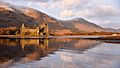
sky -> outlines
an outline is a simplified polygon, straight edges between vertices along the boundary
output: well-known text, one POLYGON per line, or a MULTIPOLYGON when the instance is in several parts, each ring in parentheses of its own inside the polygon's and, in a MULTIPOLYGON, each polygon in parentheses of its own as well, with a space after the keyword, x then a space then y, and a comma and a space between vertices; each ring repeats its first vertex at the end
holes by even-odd
POLYGON ((76 18, 83 18, 91 22, 106 28, 109 28, 120 29, 120 3, 119 5, 120 1, 120 0, 2 0, 9 3, 10 3, 14 5, 17 5, 29 7, 36 9, 45 13, 58 19, 65 20, 76 18))

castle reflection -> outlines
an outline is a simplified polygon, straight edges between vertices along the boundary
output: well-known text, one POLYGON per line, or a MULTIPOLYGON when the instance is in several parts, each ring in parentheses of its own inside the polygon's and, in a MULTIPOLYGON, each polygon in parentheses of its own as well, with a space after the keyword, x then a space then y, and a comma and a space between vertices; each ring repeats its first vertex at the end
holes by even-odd
POLYGON ((67 39, 0 39, 0 64, 5 64, 7 61, 7 64, 10 64, 14 62, 24 63, 29 62, 36 60, 40 60, 43 57, 48 56, 48 54, 54 54, 54 52, 60 49, 75 50, 81 51, 85 51, 85 50, 98 44, 98 42, 94 41, 87 40, 77 39, 69 39, 65 38, 67 39))
POLYGON ((29 60, 24 62, 27 62, 31 60, 36 60, 40 58, 41 57, 45 56, 49 53, 48 46, 48 39, 20 39, 22 40, 18 39, 13 39, 15 40, 11 39, 0 39, 0 63, 1 63, 7 62, 12 59, 14 61, 18 61, 22 59, 20 58, 28 57, 25 59, 29 60))

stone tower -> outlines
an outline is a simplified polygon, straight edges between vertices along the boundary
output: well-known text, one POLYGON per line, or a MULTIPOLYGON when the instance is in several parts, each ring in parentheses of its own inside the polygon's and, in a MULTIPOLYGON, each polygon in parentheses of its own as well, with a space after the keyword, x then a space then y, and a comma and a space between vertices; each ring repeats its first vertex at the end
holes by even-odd
POLYGON ((45 26, 44 31, 45 29, 44 33, 46 34, 47 37, 49 34, 49 30, 48 25, 46 19, 45 22, 45 26))
POLYGON ((22 25, 20 29, 20 35, 25 35, 23 34, 24 32, 25 26, 23 22, 22 25))
POLYGON ((45 18, 43 18, 43 21, 40 26, 40 35, 48 36, 49 35, 48 26, 47 22, 45 18))

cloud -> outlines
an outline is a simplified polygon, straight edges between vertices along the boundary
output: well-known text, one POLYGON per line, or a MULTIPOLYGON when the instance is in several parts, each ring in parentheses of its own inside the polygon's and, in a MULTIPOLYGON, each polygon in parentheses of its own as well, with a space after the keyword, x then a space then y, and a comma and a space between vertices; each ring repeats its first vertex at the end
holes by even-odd
POLYGON ((108 5, 102 5, 100 6, 96 6, 94 10, 92 11, 94 11, 94 15, 99 16, 115 16, 120 14, 120 11, 116 8, 114 6, 108 5))
POLYGON ((85 17, 89 17, 95 14, 91 11, 87 10, 83 10, 83 11, 76 12, 75 16, 76 14, 76 16, 85 17))
POLYGON ((88 19, 90 20, 90 21, 95 23, 103 27, 109 28, 113 28, 117 29, 120 28, 120 16, 111 16, 107 17, 103 16, 105 17, 96 17, 88 19))
POLYGON ((76 5, 76 7, 72 10, 75 10, 76 14, 77 12, 76 16, 81 15, 79 16, 88 17, 95 17, 108 16, 113 16, 120 15, 120 9, 119 11, 120 7, 119 9, 117 6, 109 4, 104 3, 104 1, 102 0, 96 0, 98 1, 94 0, 90 0, 92 1, 84 0, 86 1, 81 1, 81 4, 76 5))
POLYGON ((28 2, 27 6, 31 6, 33 4, 30 2, 28 2))
POLYGON ((50 1, 51 0, 0 0, 1 1, 10 3, 14 2, 12 3, 18 3, 19 1, 19 3, 23 2, 27 2, 36 3, 46 3, 50 1))
POLYGON ((66 0, 61 0, 61 4, 64 6, 72 6, 75 2, 75 0, 68 0, 70 1, 66 0))
POLYGON ((28 1, 31 2, 29 1, 36 2, 48 2, 50 0, 3 0, 6 1, 10 1, 14 2, 21 1, 28 1))
POLYGON ((25 0, 27 1, 38 2, 48 2, 50 0, 25 0))
POLYGON ((52 0, 52 4, 51 5, 53 4, 58 7, 58 6, 62 8, 60 9, 69 9, 70 7, 70 9, 74 7, 75 4, 80 4, 80 1, 84 1, 82 0, 52 0))
POLYGON ((71 10, 65 10, 63 11, 62 11, 60 15, 63 19, 65 17, 69 17, 73 16, 73 11, 71 10))
POLYGON ((102 5, 98 6, 90 6, 85 9, 80 10, 76 10, 76 11, 79 11, 75 14, 79 16, 79 15, 83 17, 89 18, 94 17, 100 17, 104 16, 102 17, 107 16, 116 16, 120 15, 120 10, 118 10, 118 8, 113 7, 115 6, 107 5, 102 5))

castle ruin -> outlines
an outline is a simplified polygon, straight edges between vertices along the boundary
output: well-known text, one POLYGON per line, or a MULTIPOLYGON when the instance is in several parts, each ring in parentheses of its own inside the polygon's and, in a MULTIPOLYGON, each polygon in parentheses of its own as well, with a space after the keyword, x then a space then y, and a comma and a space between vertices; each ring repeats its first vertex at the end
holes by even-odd
POLYGON ((26 28, 24 23, 22 23, 20 30, 20 35, 23 36, 27 36, 25 35, 32 36, 48 36, 48 25, 45 20, 44 22, 41 22, 43 23, 38 26, 40 27, 32 28, 26 28))

